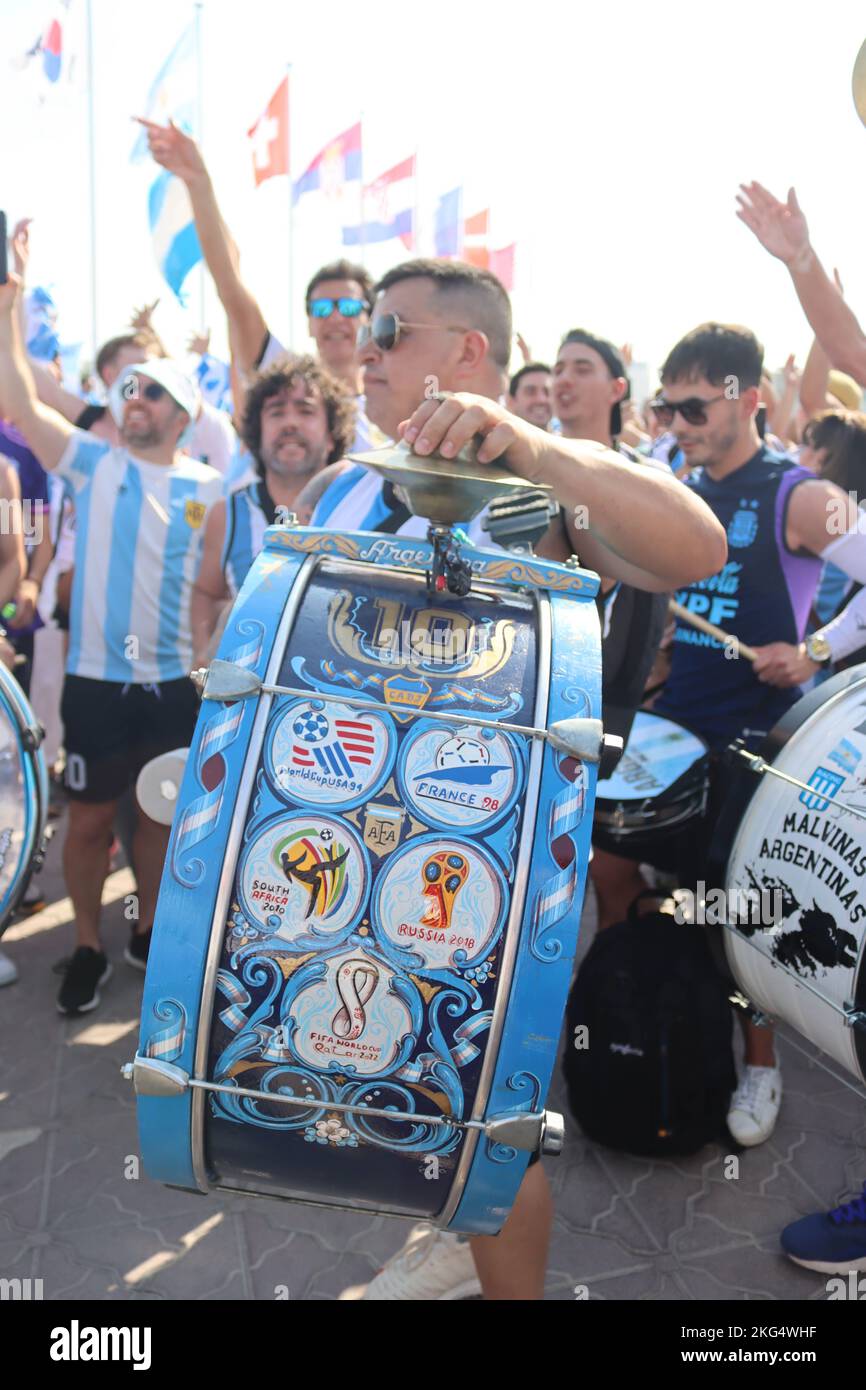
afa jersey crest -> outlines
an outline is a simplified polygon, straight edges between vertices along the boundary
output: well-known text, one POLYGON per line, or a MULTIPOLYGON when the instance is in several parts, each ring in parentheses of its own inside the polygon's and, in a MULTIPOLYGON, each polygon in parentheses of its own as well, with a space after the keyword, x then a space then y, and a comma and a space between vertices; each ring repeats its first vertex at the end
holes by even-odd
POLYGON ((745 548, 751 546, 756 538, 758 531, 757 501, 746 501, 741 499, 739 506, 735 512, 727 528, 727 537, 729 546, 736 548, 745 548))
POLYGON ((189 527, 196 530, 200 528, 204 520, 206 512, 206 505, 202 502, 191 499, 186 499, 184 509, 184 520, 189 527))

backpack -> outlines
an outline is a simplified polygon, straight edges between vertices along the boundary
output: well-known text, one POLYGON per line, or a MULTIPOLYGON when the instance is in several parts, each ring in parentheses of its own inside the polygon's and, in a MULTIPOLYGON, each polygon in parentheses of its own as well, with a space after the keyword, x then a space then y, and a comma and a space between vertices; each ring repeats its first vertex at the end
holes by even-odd
POLYGON ((634 903, 627 919, 598 934, 577 974, 566 1011, 567 1037, 563 1066, 572 1113, 588 1137, 607 1146, 640 1155, 690 1154, 716 1139, 731 1142, 726 1127, 727 1110, 736 1079, 732 1045, 732 1013, 727 986, 713 963, 702 927, 678 923, 672 915, 656 911, 637 918, 634 903))

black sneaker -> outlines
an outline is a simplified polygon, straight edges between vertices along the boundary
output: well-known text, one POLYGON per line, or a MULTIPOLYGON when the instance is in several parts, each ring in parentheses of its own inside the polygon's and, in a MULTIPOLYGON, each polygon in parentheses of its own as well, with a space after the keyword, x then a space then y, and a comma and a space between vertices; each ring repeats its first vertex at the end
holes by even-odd
POLYGON ((85 946, 77 948, 69 962, 57 1001, 58 1010, 65 1014, 83 1013, 95 1009, 100 1002, 98 987, 106 982, 112 974, 112 968, 103 952, 85 946))
POLYGON ((124 953, 124 958, 128 964, 142 971, 146 971, 152 933, 152 927, 145 932, 133 934, 124 953))

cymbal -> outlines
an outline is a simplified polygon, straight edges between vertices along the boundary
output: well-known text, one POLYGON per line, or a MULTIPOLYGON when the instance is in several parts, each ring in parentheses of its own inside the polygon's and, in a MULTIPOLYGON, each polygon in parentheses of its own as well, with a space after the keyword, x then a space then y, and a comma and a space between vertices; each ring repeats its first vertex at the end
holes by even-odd
POLYGON ((866 126, 866 41, 864 41, 859 50, 854 66, 852 78, 852 88, 855 107, 862 123, 866 126))
POLYGON ((362 454, 349 455, 350 460, 370 468, 402 490, 412 513, 437 525, 448 526, 470 521, 494 498, 530 488, 551 490, 547 485, 531 483, 496 464, 478 464, 476 456, 477 444, 474 440, 453 458, 446 458, 436 453, 418 457, 403 441, 362 454))

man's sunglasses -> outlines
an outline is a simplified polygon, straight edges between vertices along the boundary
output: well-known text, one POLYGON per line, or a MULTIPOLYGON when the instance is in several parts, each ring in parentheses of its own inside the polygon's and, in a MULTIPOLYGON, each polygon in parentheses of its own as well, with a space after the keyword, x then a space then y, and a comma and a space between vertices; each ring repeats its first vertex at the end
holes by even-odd
POLYGON ((123 395, 126 400, 134 400, 143 398, 153 402, 160 400, 166 393, 165 388, 157 383, 150 381, 143 382, 135 376, 129 376, 123 384, 123 395))
POLYGON ((703 426, 708 422, 707 407, 725 398, 725 393, 711 399, 691 398, 677 402, 671 402, 660 396, 649 404, 660 424, 666 428, 671 426, 677 414, 681 415, 686 424, 694 426, 703 426))
POLYGON ((309 313, 313 318, 327 319, 336 311, 345 318, 352 318, 357 317, 369 308, 366 302, 356 297, 340 297, 336 299, 327 297, 319 297, 311 300, 309 304, 309 313))
POLYGON ((391 351, 397 346, 405 329, 422 329, 461 333, 470 331, 463 327, 432 324, 409 323, 401 320, 396 313, 384 313, 375 317, 371 324, 361 326, 358 337, 358 348, 363 348, 371 341, 383 352, 391 351))

